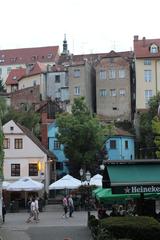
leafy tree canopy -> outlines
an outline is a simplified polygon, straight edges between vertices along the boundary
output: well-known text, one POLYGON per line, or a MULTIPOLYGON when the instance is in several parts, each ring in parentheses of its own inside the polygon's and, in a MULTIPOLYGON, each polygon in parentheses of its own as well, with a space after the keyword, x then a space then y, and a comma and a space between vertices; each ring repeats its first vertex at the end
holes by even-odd
POLYGON ((0 113, 2 124, 3 125, 9 121, 12 120, 19 123, 24 126, 31 130, 33 130, 34 133, 38 138, 40 130, 39 124, 40 118, 39 114, 31 110, 27 111, 17 111, 12 108, 8 106, 7 105, 5 99, 2 97, 0 97, 0 113))
POLYGON ((92 115, 89 111, 86 105, 85 101, 83 97, 79 98, 75 98, 71 113, 62 113, 57 115, 56 119, 56 123, 59 129, 59 133, 57 137, 61 144, 64 144, 64 149, 66 157, 70 160, 70 166, 72 166, 71 172, 75 171, 79 171, 80 167, 91 169, 95 162, 96 153, 101 149, 104 143, 106 132, 106 128, 100 122, 97 117, 92 115))
POLYGON ((153 120, 157 115, 158 106, 160 101, 160 93, 157 94, 157 95, 151 98, 148 104, 149 105, 149 109, 145 113, 141 113, 140 116, 140 147, 141 147, 147 150, 146 153, 149 156, 147 157, 151 157, 150 154, 154 151, 156 147, 155 142, 155 126, 153 130, 152 123, 153 120))

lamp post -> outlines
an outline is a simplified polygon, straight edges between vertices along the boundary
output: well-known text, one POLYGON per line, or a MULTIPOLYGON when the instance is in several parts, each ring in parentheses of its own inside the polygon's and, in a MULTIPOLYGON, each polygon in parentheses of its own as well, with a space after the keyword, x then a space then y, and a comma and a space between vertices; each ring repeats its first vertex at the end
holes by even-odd
POLYGON ((85 175, 86 176, 86 180, 88 185, 88 219, 89 221, 90 213, 90 192, 89 185, 91 177, 91 174, 88 170, 85 175))
POLYGON ((81 184, 82 182, 82 178, 84 174, 84 170, 81 168, 79 172, 81 179, 81 184))

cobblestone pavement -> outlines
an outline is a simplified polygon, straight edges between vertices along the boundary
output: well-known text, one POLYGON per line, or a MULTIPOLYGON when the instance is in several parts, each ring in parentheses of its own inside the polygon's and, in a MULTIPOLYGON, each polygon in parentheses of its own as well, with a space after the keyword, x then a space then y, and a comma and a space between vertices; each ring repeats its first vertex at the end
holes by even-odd
POLYGON ((0 226, 0 240, 18 240, 42 239, 40 237, 38 238, 38 232, 42 232, 40 231, 36 231, 42 229, 43 234, 48 228, 48 231, 55 230, 53 231, 57 232, 57 237, 55 234, 55 238, 51 238, 54 240, 58 239, 58 233, 62 235, 63 230, 62 229, 67 233, 66 231, 69 231, 72 236, 72 239, 78 240, 79 239, 78 235, 76 231, 82 232, 82 227, 83 229, 83 234, 86 234, 86 239, 84 235, 82 240, 89 240, 91 239, 89 231, 87 227, 87 212, 81 211, 74 212, 73 217, 71 218, 63 218, 63 210, 61 205, 48 205, 44 211, 40 213, 40 221, 37 223, 30 223, 28 224, 25 222, 28 217, 28 213, 26 212, 12 213, 7 213, 6 216, 6 222, 0 226), (37 237, 33 238, 31 238, 31 233, 35 236, 37 236, 37 237), (71 227, 69 228, 63 228, 65 227, 71 227), (72 229, 72 234, 71 232, 72 229), (75 237, 73 236, 76 235, 75 237))

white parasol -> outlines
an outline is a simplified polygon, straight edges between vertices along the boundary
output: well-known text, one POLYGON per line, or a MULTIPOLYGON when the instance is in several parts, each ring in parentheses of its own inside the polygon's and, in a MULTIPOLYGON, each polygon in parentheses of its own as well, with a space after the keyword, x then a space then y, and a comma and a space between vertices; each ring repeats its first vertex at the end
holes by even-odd
POLYGON ((68 174, 66 175, 60 179, 50 185, 49 186, 49 190, 58 189, 75 189, 81 186, 81 181, 75 178, 68 174))

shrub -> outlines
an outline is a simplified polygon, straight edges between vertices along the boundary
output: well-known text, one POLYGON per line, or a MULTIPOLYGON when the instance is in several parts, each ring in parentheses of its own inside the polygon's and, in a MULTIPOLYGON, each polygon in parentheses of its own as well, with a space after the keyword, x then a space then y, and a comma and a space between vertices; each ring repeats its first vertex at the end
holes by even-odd
MULTIPOLYGON (((99 228, 102 229, 107 229, 110 234, 110 238, 106 238, 107 239, 123 239, 142 240, 160 240, 160 224, 153 218, 151 217, 127 216, 125 217, 111 217, 101 220, 100 219, 99 228)), ((99 234, 101 234, 100 231, 99 229, 99 234)), ((104 239, 106 239, 105 238, 101 238, 104 239)))

